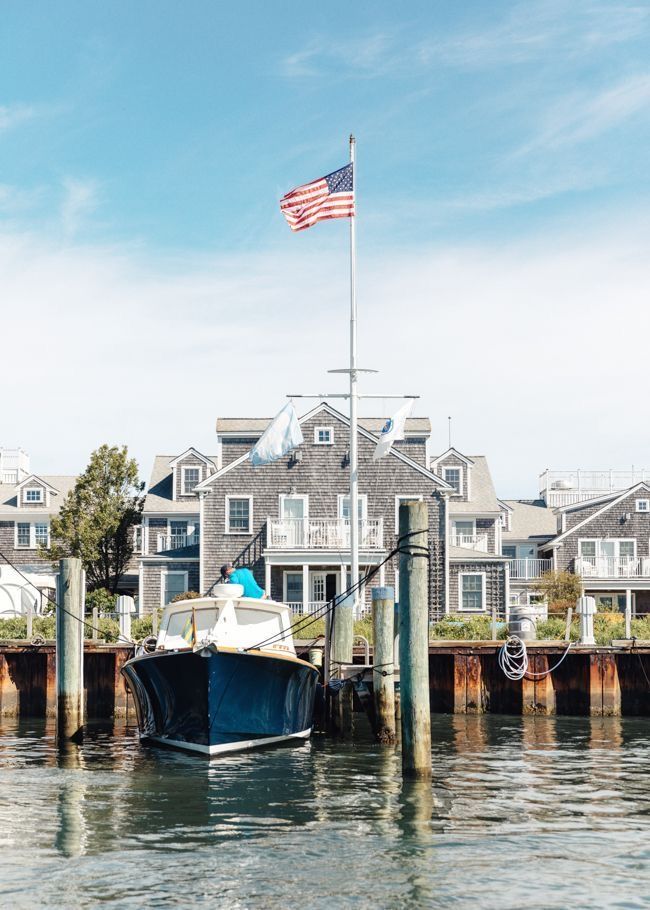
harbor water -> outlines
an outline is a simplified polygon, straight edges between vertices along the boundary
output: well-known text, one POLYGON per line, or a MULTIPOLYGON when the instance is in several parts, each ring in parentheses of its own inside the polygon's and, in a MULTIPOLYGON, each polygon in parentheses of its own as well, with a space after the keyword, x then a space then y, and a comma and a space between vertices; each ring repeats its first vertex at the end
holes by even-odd
POLYGON ((515 908, 650 907, 650 722, 643 718, 488 717, 433 716, 434 782, 402 784, 398 750, 376 746, 361 733, 351 745, 319 736, 303 745, 223 757, 216 761, 141 745, 133 726, 88 727, 82 744, 57 751, 49 722, 3 720, 0 728, 0 882, 3 906, 38 908, 56 907, 393 908, 446 907, 515 908))

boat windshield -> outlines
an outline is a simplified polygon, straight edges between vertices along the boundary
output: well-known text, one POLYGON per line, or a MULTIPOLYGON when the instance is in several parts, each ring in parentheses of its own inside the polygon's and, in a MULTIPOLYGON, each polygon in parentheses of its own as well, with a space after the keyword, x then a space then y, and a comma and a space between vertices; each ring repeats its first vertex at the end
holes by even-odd
POLYGON ((185 610, 170 614, 166 629, 165 642, 165 647, 170 649, 186 647, 194 644, 193 629, 193 623, 196 625, 196 640, 200 641, 207 637, 217 622, 219 612, 216 607, 206 607, 194 609, 194 623, 192 617, 192 610, 185 610))
POLYGON ((282 630, 281 615, 276 612, 253 607, 238 606, 235 610, 238 628, 237 638, 240 647, 249 647, 264 642, 268 639, 280 634, 282 630))

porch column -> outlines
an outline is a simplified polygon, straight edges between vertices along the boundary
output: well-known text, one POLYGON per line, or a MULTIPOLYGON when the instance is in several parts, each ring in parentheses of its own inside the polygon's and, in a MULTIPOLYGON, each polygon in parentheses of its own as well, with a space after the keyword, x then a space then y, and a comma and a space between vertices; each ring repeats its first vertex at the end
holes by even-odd
POLYGON ((265 562, 265 591, 268 598, 271 598, 271 562, 267 559, 265 562))
POLYGON ((632 617, 632 591, 628 588, 625 593, 626 597, 626 614, 632 617))
POLYGON ((342 561, 340 568, 340 593, 342 593, 346 590, 347 586, 347 577, 346 564, 342 561))
POLYGON ((309 593, 309 564, 302 564, 303 582, 303 613, 308 612, 308 606, 310 598, 309 593))

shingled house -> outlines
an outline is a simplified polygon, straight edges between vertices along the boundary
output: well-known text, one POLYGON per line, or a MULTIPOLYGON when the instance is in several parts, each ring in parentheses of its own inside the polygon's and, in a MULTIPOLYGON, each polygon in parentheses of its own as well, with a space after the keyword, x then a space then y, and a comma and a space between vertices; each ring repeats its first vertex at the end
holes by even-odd
POLYGON ((68 475, 37 475, 31 472, 29 456, 21 449, 0 449, 0 550, 19 571, 12 569, 4 560, 0 561, 0 614, 13 615, 24 613, 29 609, 40 613, 46 601, 46 596, 53 596, 56 582, 55 568, 41 554, 40 547, 50 545, 50 521, 59 511, 67 493, 73 488, 76 478, 68 475))
POLYGON ((453 447, 430 461, 430 469, 452 486, 448 502, 448 518, 446 531, 448 540, 447 553, 448 596, 446 603, 446 612, 491 612, 494 608, 503 613, 508 601, 508 579, 507 562, 501 552, 501 506, 497 498, 485 456, 466 456, 453 447))
MULTIPOLYGON (((221 467, 198 484, 200 535, 200 591, 208 591, 219 578, 221 564, 227 561, 250 566, 270 597, 291 603, 296 612, 312 610, 349 586, 349 420, 331 406, 321 403, 300 419, 305 444, 274 464, 252 467, 247 453, 268 426, 269 419, 219 419, 216 428, 221 445, 221 467)), ((405 439, 396 444, 389 455, 373 463, 372 457, 383 421, 362 419, 358 430, 359 470, 360 569, 378 566, 395 545, 399 502, 403 499, 420 499, 428 503, 430 528, 430 602, 433 610, 444 610, 446 591, 445 547, 446 497, 452 487, 427 467, 426 444, 430 431, 429 419, 414 418, 407 421, 405 439)), ((375 584, 398 584, 395 559, 378 572, 375 584)))

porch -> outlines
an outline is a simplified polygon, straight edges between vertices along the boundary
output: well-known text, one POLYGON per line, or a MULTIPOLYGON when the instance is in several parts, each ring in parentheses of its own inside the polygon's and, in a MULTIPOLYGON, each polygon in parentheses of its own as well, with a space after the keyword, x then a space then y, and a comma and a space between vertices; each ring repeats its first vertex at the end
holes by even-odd
MULTIPOLYGON (((310 561, 287 560, 279 563, 267 556, 265 560, 265 590, 270 593, 272 598, 288 604, 295 615, 305 615, 317 612, 333 599, 351 586, 350 564, 332 559, 318 562, 310 561)), ((360 593, 359 616, 363 615, 371 609, 370 591, 365 587, 360 593)), ((362 562, 359 568, 361 578, 381 560, 376 559, 366 563, 362 562)), ((385 584, 385 567, 381 566, 377 575, 372 582, 372 586, 385 584)))
MULTIPOLYGON (((267 517, 266 532, 267 548, 271 550, 350 550, 350 520, 345 518, 330 519, 296 518, 275 518, 267 517)), ((376 551, 383 549, 383 518, 368 519, 363 517, 359 522, 359 549, 376 551)))

